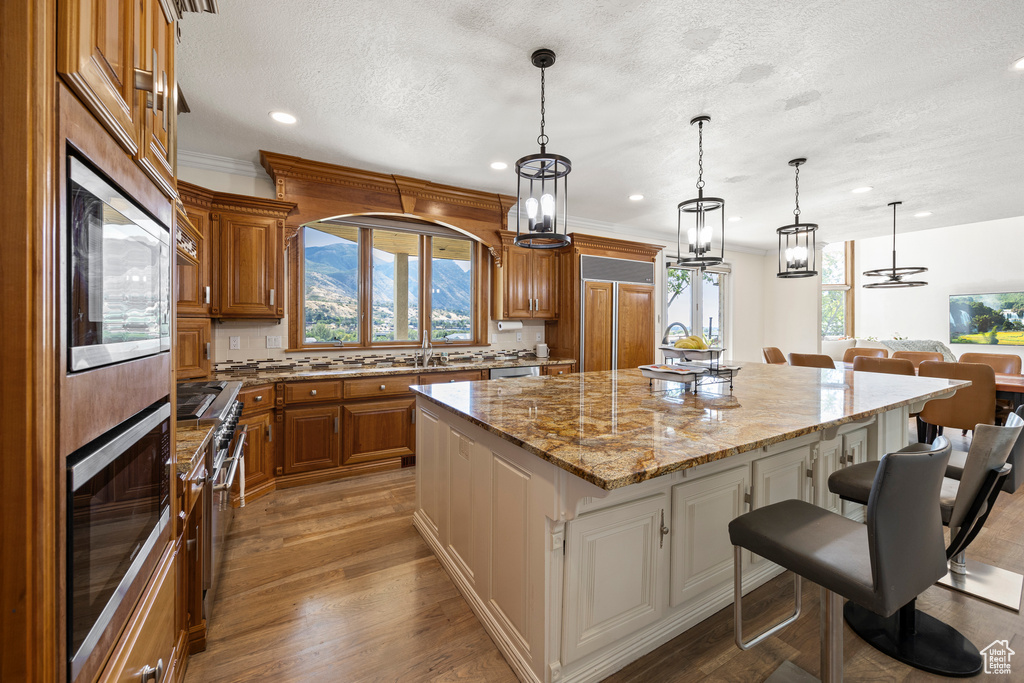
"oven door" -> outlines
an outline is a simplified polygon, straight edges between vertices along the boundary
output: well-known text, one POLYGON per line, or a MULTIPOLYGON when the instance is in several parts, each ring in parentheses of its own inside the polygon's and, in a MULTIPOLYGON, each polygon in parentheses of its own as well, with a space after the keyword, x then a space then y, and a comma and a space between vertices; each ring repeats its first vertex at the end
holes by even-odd
POLYGON ((210 621, 223 559, 223 549, 234 515, 234 509, 231 505, 230 498, 231 489, 242 463, 244 446, 247 434, 244 430, 239 432, 234 447, 229 457, 227 448, 219 452, 216 457, 213 474, 208 481, 206 516, 210 523, 206 531, 204 547, 204 617, 210 621))

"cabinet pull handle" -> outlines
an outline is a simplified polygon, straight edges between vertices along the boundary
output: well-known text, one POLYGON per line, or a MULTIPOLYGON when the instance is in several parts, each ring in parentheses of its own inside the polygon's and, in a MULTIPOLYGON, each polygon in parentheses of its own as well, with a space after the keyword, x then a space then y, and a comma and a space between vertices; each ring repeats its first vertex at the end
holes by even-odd
POLYGON ((204 304, 210 304, 211 298, 211 289, 209 285, 204 288, 204 304))
POLYGON ((269 305, 274 307, 275 303, 275 289, 270 289, 269 296, 269 305))
POLYGON ((661 512, 660 533, 659 548, 663 548, 664 538, 669 532, 669 528, 665 524, 665 518, 664 511, 662 508, 661 512))
POLYGON ((210 359, 211 345, 210 341, 205 344, 205 359, 208 360, 210 359))
POLYGON ((531 298, 529 299, 528 300, 529 304, 528 308, 532 313, 533 309, 533 299, 531 298))
POLYGON ((266 439, 268 443, 272 442, 273 438, 272 429, 272 425, 268 424, 266 428, 266 439))
POLYGON ((339 417, 335 417, 334 420, 334 432, 336 435, 339 431, 339 417))
MULTIPOLYGON (((153 72, 148 72, 142 69, 136 68, 134 70, 134 85, 135 89, 144 91, 149 93, 153 93, 153 85, 154 77, 153 72)), ((148 108, 152 107, 152 103, 147 103, 148 108)))

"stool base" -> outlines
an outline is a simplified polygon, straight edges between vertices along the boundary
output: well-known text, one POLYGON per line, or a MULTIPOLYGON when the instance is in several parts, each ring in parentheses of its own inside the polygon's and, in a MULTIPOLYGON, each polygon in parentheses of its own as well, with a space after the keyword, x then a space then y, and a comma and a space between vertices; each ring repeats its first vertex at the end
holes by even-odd
POLYGON ((971 560, 966 560, 966 574, 957 574, 950 571, 939 581, 938 585, 970 595, 1019 613, 1021 609, 1022 591, 1024 587, 1024 576, 1016 573, 971 560))
POLYGON ((848 600, 844 608, 844 618, 857 635, 881 652, 897 660, 924 671, 949 677, 970 677, 982 672, 982 658, 977 648, 957 630, 927 614, 917 610, 913 601, 888 618, 882 617, 848 600))

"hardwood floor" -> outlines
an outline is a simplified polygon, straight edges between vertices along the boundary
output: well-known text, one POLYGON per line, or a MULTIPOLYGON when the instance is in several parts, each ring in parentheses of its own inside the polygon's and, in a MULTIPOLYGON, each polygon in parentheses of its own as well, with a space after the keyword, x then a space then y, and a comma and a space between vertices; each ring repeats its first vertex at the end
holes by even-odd
MULTIPOLYGON (((275 492, 237 511, 226 551, 225 568, 205 652, 191 657, 185 683, 324 681, 457 681, 514 682, 515 676, 412 525, 414 470, 408 469, 275 492)), ((761 682, 786 659, 814 674, 818 669, 818 587, 804 582, 805 613, 797 623, 747 653, 734 646, 731 607, 720 612, 607 679, 614 683, 709 681, 761 682)), ((919 608, 957 627, 981 649, 996 639, 1009 639, 1011 649, 1024 653, 1024 617, 933 585, 918 599, 919 608)), ((983 532, 969 549, 968 557, 1018 571, 1024 570, 1024 494, 1002 495, 983 532)), ((914 682, 943 679, 907 667, 878 653, 846 628, 845 645, 846 681, 914 682)), ((792 605, 792 578, 787 572, 745 597, 746 633, 752 633, 787 614, 792 605)), ((1024 680, 1024 654, 1011 662, 1016 674, 1002 680, 1024 680)))

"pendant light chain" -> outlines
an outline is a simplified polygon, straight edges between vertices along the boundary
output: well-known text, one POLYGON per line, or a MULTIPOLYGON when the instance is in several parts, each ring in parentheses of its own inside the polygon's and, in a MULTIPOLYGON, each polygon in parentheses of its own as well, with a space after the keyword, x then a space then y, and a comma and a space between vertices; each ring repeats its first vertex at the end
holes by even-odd
POLYGON ((703 178, 703 121, 698 123, 699 148, 698 163, 698 180, 695 186, 699 189, 702 189, 705 185, 703 178))
POLYGON ((548 138, 545 133, 546 96, 545 95, 545 68, 541 66, 541 117, 540 134, 537 139, 537 141, 540 146, 542 155, 547 150, 545 150, 548 138))
POLYGON ((795 165, 795 207, 794 211, 795 223, 799 223, 799 217, 801 213, 799 205, 799 165, 795 165))

